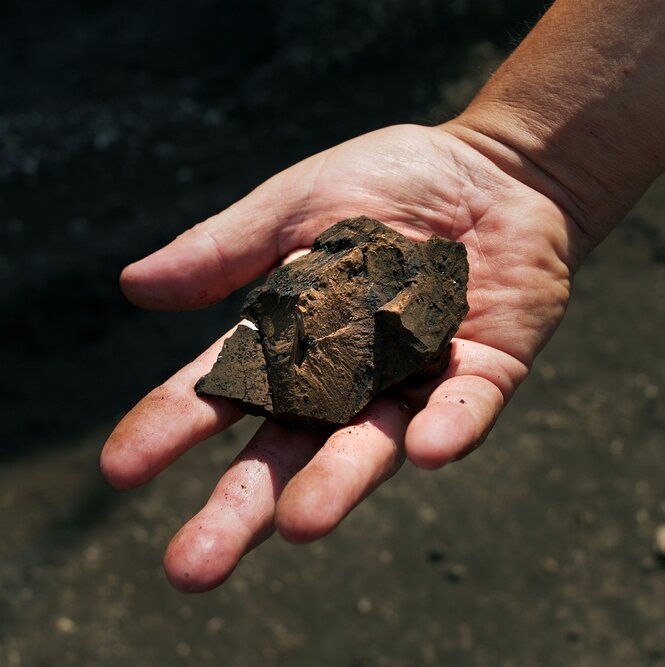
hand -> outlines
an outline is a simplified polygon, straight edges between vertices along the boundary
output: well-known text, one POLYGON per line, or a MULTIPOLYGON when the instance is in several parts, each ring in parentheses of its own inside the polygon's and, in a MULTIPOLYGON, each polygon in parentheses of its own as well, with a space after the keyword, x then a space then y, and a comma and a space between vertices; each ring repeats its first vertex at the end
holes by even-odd
MULTIPOLYGON (((437 234, 466 243, 470 265, 469 312, 453 344, 450 366, 441 379, 403 395, 404 401, 378 397, 347 426, 329 435, 285 429, 266 421, 223 476, 206 506, 178 532, 167 550, 164 567, 171 582, 182 590, 202 592, 225 581, 243 555, 276 530, 288 541, 310 542, 330 532, 361 500, 396 472, 406 457, 422 468, 436 468, 464 456, 483 441, 506 402, 526 375, 536 355, 557 326, 569 298, 570 278, 579 241, 576 226, 564 211, 565 196, 527 164, 500 167, 472 146, 462 128, 453 123, 436 128, 396 126, 368 134, 312 157, 275 176, 232 207, 189 230, 158 252, 126 268, 121 277, 122 289, 131 301, 148 308, 191 309, 214 303, 300 249, 308 247, 319 233, 338 220, 363 214, 376 218, 416 241, 437 234)), ((221 347, 221 340, 143 399, 121 422, 107 441, 102 457, 102 469, 111 483, 123 489, 145 483, 195 444, 227 427, 242 415, 229 401, 198 398, 193 389, 196 380, 210 369, 221 347)))

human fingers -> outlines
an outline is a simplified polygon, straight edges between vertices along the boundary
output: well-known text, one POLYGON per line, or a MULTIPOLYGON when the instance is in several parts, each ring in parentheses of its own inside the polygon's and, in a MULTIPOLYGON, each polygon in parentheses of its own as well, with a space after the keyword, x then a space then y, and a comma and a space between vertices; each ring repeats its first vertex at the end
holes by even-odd
POLYGON ((244 450, 225 473, 204 508, 183 526, 171 542, 167 550, 164 563, 167 576, 175 587, 186 592, 202 592, 220 585, 232 572, 243 555, 256 546, 273 532, 273 520, 276 502, 284 487, 294 474, 306 464, 325 440, 325 434, 300 430, 286 430, 270 422, 265 422, 244 450))
POLYGON ((229 426, 244 414, 227 400, 211 400, 197 396, 193 388, 197 379, 210 370, 225 339, 232 335, 233 329, 207 349, 204 353, 142 399, 119 423, 107 440, 101 456, 101 469, 108 481, 118 488, 132 488, 148 481, 194 445, 229 426))
POLYGON ((454 339, 449 368, 440 380, 422 388, 402 391, 402 395, 409 403, 422 407, 408 426, 405 438, 406 453, 410 460, 421 468, 436 468, 463 457, 484 441, 501 411, 529 370, 524 364, 508 354, 482 344, 466 340, 454 339))
POLYGON ((384 481, 395 473, 404 460, 403 437, 412 414, 406 406, 392 400, 378 399, 365 408, 349 425, 333 433, 311 461, 289 482, 277 503, 275 522, 277 530, 286 539, 293 542, 308 542, 329 533, 359 502, 384 481))

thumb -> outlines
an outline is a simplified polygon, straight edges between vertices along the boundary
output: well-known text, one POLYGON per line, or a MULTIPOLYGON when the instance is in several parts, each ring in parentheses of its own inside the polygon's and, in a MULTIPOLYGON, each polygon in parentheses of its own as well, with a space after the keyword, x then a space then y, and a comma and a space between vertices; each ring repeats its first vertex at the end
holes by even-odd
POLYGON ((308 187, 305 179, 310 171, 301 163, 267 181, 234 205, 189 229, 163 248, 125 268, 120 277, 121 290, 129 300, 142 307, 161 310, 188 310, 206 307, 222 299, 235 290, 265 272, 294 247, 307 243, 299 229, 306 210, 308 187))

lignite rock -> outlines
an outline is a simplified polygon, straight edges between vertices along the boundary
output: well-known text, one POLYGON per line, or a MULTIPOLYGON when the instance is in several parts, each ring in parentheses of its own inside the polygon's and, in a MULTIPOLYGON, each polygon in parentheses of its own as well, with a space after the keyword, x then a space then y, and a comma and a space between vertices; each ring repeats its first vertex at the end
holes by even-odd
POLYGON ((377 221, 363 216, 338 222, 316 238, 310 253, 274 271, 265 284, 249 293, 241 313, 246 321, 227 339, 212 370, 198 381, 195 388, 199 395, 228 397, 248 413, 264 415, 284 424, 298 426, 345 424, 379 392, 406 379, 423 379, 438 375, 448 365, 451 340, 468 310, 466 295, 468 268, 464 244, 435 237, 417 244, 377 221))

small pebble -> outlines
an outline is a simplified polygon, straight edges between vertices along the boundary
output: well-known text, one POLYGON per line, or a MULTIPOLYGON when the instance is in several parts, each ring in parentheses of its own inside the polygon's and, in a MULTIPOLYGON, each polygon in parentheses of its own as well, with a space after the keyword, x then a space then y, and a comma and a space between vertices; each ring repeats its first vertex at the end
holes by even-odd
POLYGON ((206 632, 211 635, 217 634, 225 627, 225 622, 223 618, 219 617, 212 617, 207 621, 206 626, 206 632))
POLYGON ((458 583, 462 581, 467 575, 467 570, 465 566, 461 564, 452 564, 447 568, 445 576, 447 580, 452 583, 458 583))
POLYGON ((77 627, 75 622, 71 619, 64 616, 60 616, 56 621, 56 627, 59 631, 63 633, 70 634, 76 631, 77 627))
POLYGON ((654 544, 655 550, 657 556, 665 561, 665 524, 661 524, 663 525, 658 526, 655 532, 654 544))
POLYGON ((176 653, 181 657, 185 658, 189 656, 191 652, 191 648, 189 644, 181 642, 176 645, 176 653))
POLYGON ((8 663, 10 667, 20 667, 22 663, 22 657, 20 652, 16 649, 10 648, 7 652, 8 663))
POLYGON ((356 606, 357 610, 360 614, 367 614, 371 612, 372 607, 372 603, 370 599, 366 597, 361 597, 357 602, 356 606))
POLYGON ((392 563, 394 559, 394 555, 391 551, 387 549, 383 549, 379 554, 379 562, 383 565, 388 565, 392 563))

